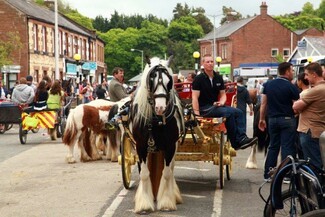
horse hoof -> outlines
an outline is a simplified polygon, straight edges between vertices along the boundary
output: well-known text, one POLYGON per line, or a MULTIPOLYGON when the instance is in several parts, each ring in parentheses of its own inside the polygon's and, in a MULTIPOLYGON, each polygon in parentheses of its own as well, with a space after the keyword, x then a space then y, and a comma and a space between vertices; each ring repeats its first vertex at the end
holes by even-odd
POLYGON ((76 163, 76 160, 73 158, 66 158, 67 163, 72 164, 76 163))
POLYGON ((153 212, 151 211, 153 210, 142 210, 138 212, 137 213, 137 214, 142 215, 148 215, 153 212))

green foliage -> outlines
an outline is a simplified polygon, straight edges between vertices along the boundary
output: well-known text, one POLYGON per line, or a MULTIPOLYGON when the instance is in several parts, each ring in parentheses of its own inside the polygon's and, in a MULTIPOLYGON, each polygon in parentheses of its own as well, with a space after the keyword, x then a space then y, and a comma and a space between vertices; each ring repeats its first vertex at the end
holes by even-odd
POLYGON ((173 41, 179 41, 190 42, 194 39, 197 39, 203 36, 203 30, 201 26, 197 24, 195 19, 189 16, 185 16, 173 21, 172 21, 168 29, 168 37, 173 41))
POLYGON ((182 17, 191 16, 196 19, 197 23, 201 26, 204 32, 205 35, 213 30, 213 25, 205 14, 205 12, 204 8, 200 7, 196 8, 189 8, 189 6, 185 3, 183 7, 181 3, 177 3, 176 7, 173 10, 173 17, 172 21, 176 20, 182 17), (194 15, 194 13, 196 14, 198 15, 194 15))
POLYGON ((325 0, 322 0, 322 1, 318 9, 314 9, 313 5, 309 2, 305 3, 303 7, 301 12, 296 12, 292 14, 287 14, 279 16, 275 16, 274 18, 283 25, 293 31, 298 30, 312 28, 316 28, 320 30, 323 30, 325 23, 325 0))
POLYGON ((70 12, 65 14, 65 16, 66 16, 77 23, 86 28, 91 30, 95 28, 93 28, 92 20, 89 18, 80 14, 80 13, 76 11, 77 12, 70 12))
POLYGON ((3 40, 0 40, 0 68, 5 65, 9 65, 12 63, 12 59, 11 55, 13 51, 20 50, 22 46, 18 32, 7 32, 3 40))
POLYGON ((108 67, 108 71, 111 72, 114 67, 121 67, 125 70, 125 74, 126 80, 134 76, 139 73, 139 69, 141 68, 141 59, 140 62, 140 68, 138 63, 134 61, 134 56, 141 54, 131 52, 130 49, 135 48, 139 40, 140 35, 138 30, 134 28, 129 28, 125 30, 121 29, 112 29, 105 33, 100 33, 99 36, 107 43, 105 47, 105 61, 108 67))

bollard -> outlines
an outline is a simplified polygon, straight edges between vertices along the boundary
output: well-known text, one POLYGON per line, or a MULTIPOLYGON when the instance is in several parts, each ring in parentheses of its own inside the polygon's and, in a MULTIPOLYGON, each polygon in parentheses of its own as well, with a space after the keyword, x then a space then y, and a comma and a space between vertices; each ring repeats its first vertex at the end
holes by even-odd
POLYGON ((321 155, 322 158, 323 168, 325 168, 325 131, 323 131, 320 137, 319 143, 321 155))

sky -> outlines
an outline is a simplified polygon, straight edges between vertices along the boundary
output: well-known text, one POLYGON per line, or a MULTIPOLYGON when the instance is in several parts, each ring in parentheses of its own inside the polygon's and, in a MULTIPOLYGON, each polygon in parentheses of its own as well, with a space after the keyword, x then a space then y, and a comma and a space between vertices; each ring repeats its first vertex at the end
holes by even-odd
POLYGON ((62 0, 73 8, 77 9, 80 13, 90 18, 94 18, 98 15, 101 15, 105 18, 109 19, 111 14, 113 14, 115 10, 120 14, 131 15, 139 14, 144 16, 150 14, 164 19, 171 20, 173 16, 172 12, 178 2, 184 6, 185 2, 190 7, 201 7, 205 9, 207 15, 213 23, 212 15, 216 16, 216 24, 219 23, 222 16, 218 17, 218 15, 222 15, 222 6, 230 7, 239 12, 245 17, 247 15, 254 16, 254 14, 259 14, 262 1, 266 2, 268 6, 268 15, 280 15, 288 13, 292 13, 296 11, 300 11, 305 3, 308 2, 313 3, 314 9, 318 8, 322 0, 185 0, 112 0, 62 0))

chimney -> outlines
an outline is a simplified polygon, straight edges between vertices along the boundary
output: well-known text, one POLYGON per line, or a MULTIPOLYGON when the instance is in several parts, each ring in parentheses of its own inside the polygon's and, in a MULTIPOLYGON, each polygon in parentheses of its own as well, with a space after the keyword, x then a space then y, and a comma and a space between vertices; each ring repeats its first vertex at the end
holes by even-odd
POLYGON ((264 17, 267 15, 267 9, 268 5, 267 7, 266 2, 262 2, 261 6, 260 7, 260 14, 263 18, 264 17))

